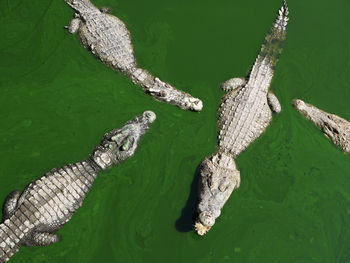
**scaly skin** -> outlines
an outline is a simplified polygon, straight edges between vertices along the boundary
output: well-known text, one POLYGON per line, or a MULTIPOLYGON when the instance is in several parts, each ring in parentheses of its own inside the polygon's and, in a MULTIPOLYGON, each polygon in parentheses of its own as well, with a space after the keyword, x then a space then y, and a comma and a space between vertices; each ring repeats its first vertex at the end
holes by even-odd
POLYGON ((218 124, 219 128, 218 145, 218 151, 209 158, 205 159, 200 167, 199 200, 197 210, 198 214, 198 218, 195 224, 195 229, 199 235, 204 235, 214 224, 216 219, 220 214, 222 208, 228 199, 234 189, 238 188, 240 184, 240 173, 237 169, 234 160, 244 150, 265 131, 272 118, 272 111, 277 113, 281 111, 281 107, 275 95, 268 90, 272 80, 275 66, 282 49, 282 44, 285 38, 287 21, 288 9, 285 0, 276 20, 272 28, 266 37, 258 56, 247 79, 239 78, 230 79, 222 84, 221 88, 227 92, 223 98, 222 102, 219 109, 219 117, 218 124))
POLYGON ((106 65, 117 71, 120 71, 128 76, 136 84, 141 86, 145 92, 153 96, 156 100, 175 105, 186 110, 201 111, 203 106, 202 101, 186 93, 176 89, 169 84, 162 81, 154 77, 147 71, 137 67, 129 32, 123 22, 116 17, 108 14, 98 9, 88 0, 66 0, 64 1, 76 11, 76 17, 71 22, 68 28, 69 33, 78 32, 82 45, 89 50, 106 65))
POLYGON ((346 154, 350 153, 350 122, 336 115, 325 112, 312 105, 305 102, 299 99, 292 100, 293 107, 298 111, 306 118, 319 128, 320 128, 325 135, 346 154))
POLYGON ((77 163, 68 165, 58 169, 53 169, 37 180, 29 184, 25 189, 21 195, 16 191, 10 193, 5 202, 3 208, 3 220, 0 226, 0 263, 8 261, 11 256, 16 253, 21 245, 30 246, 46 246, 56 242, 60 239, 54 233, 69 221, 75 211, 79 208, 97 176, 99 171, 118 164, 133 155, 137 147, 138 142, 143 134, 144 134, 156 117, 154 113, 150 111, 146 111, 140 116, 126 123, 122 128, 113 130, 105 135, 99 146, 96 147, 88 159, 77 163))

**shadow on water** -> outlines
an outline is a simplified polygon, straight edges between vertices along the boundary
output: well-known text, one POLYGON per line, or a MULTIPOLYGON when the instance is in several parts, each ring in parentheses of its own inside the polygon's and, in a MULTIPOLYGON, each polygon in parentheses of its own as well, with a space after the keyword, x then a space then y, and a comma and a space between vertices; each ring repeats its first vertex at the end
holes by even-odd
POLYGON ((185 206, 182 210, 180 217, 176 220, 175 224, 175 228, 180 232, 188 232, 192 230, 193 230, 194 223, 196 214, 196 208, 198 193, 199 171, 199 167, 201 166, 198 166, 195 172, 193 180, 190 187, 190 192, 185 206))

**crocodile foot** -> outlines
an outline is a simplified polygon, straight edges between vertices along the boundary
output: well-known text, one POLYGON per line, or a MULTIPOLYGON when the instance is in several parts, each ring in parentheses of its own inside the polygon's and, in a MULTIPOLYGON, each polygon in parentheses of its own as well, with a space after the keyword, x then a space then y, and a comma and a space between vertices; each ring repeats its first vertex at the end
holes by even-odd
POLYGON ((247 82, 245 78, 232 78, 228 80, 221 84, 220 88, 223 90, 227 92, 230 91, 238 90, 245 85, 246 85, 246 81, 247 82))

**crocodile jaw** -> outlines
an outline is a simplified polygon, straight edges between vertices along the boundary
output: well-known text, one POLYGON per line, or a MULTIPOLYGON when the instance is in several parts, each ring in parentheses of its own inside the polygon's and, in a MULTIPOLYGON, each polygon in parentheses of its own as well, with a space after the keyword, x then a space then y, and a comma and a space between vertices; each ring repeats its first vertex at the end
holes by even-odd
POLYGON ((197 209, 198 215, 195 225, 196 232, 200 235, 204 235, 215 223, 216 218, 220 216, 222 208, 235 188, 238 188, 240 184, 240 173, 236 168, 236 166, 232 156, 222 152, 219 152, 204 160, 201 164, 199 170, 200 174, 199 187, 199 201, 197 209))
POLYGON ((203 103, 200 99, 189 97, 190 98, 186 98, 185 103, 185 105, 184 109, 188 109, 194 111, 201 111, 203 107, 203 103))
POLYGON ((314 106, 303 101, 295 98, 292 102, 293 107, 302 114, 305 118, 309 120, 315 125, 322 130, 323 133, 336 145, 345 153, 350 153, 350 122, 336 115, 325 112, 319 109, 314 106))
POLYGON ((148 129, 150 125, 156 118, 155 112, 150 111, 145 111, 143 114, 126 123, 122 128, 113 130, 105 135, 99 146, 95 148, 95 149, 91 156, 92 160, 103 170, 110 166, 115 165, 119 163, 132 156, 135 152, 139 141, 143 134, 145 134, 148 129))
POLYGON ((201 223, 200 221, 196 221, 195 226, 195 230, 198 235, 202 236, 207 233, 210 229, 211 228, 210 226, 206 226, 201 223))
POLYGON ((303 115, 307 113, 307 106, 304 101, 303 101, 299 99, 294 99, 292 102, 292 106, 297 110, 303 114, 303 115))
POLYGON ((89 50, 100 60, 105 64, 114 70, 119 71, 128 76, 136 84, 141 86, 145 92, 149 94, 157 100, 170 104, 175 105, 182 109, 196 111, 202 110, 204 104, 198 98, 194 98, 189 94, 179 90, 153 76, 145 70, 137 68, 129 32, 125 25, 121 20, 114 16, 103 13, 88 0, 64 0, 76 12, 78 17, 71 22, 67 32, 74 33, 79 28, 79 35, 82 45, 89 50), (116 49, 115 42, 119 43, 116 49))

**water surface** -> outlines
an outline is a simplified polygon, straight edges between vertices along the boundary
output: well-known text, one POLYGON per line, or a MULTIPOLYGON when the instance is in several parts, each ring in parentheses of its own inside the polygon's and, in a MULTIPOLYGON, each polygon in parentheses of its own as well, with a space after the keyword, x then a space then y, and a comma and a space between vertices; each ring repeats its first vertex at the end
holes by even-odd
POLYGON ((73 12, 62 0, 40 1, 0 0, 0 106, 0 200, 4 200, 8 193, 15 189, 21 190, 31 181, 39 177, 52 168, 79 161, 87 156, 105 132, 117 127, 145 110, 153 110, 158 116, 151 129, 143 138, 135 155, 116 168, 101 173, 81 208, 75 213, 71 221, 58 232, 62 241, 48 247, 22 248, 10 261, 14 263, 171 262, 228 262, 341 263, 350 262, 350 158, 343 154, 314 127, 290 106, 292 98, 300 98, 321 108, 350 120, 349 102, 350 94, 350 15, 350 2, 346 0, 289 1, 290 17, 286 42, 271 87, 281 102, 283 111, 275 116, 267 131, 238 158, 237 164, 241 172, 241 187, 233 193, 216 224, 205 237, 199 237, 191 230, 192 216, 196 194, 196 166, 216 148, 216 112, 223 93, 219 88, 220 83, 232 77, 244 77, 248 72, 273 21, 282 1, 208 0, 179 1, 171 0, 95 0, 94 5, 111 7, 111 12, 125 22, 131 33, 138 64, 160 78, 204 101, 204 110, 199 113, 183 111, 173 106, 157 102, 145 94, 126 77, 114 72, 98 61, 80 45, 77 36, 71 36, 63 28, 73 16, 73 12))

